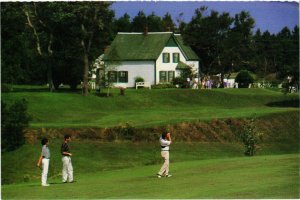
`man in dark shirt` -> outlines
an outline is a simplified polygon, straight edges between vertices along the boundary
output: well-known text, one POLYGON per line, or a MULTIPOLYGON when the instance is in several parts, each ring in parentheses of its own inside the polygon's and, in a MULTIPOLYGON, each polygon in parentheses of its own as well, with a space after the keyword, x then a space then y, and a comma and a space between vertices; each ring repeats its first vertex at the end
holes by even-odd
POLYGON ((62 179, 63 183, 67 183, 67 179, 69 182, 69 183, 73 183, 74 182, 73 177, 73 169, 71 159, 72 154, 70 153, 70 149, 68 144, 71 139, 70 135, 65 135, 64 137, 64 141, 62 145, 61 146, 61 150, 63 166, 62 175, 62 179))

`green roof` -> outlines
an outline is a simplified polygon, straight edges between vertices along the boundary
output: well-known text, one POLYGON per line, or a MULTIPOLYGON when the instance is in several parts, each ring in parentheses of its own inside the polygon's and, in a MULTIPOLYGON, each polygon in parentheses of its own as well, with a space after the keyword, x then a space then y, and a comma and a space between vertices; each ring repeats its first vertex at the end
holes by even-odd
POLYGON ((181 35, 177 35, 176 33, 175 37, 177 41, 182 49, 182 51, 187 55, 185 56, 189 59, 186 60, 199 60, 199 58, 195 52, 191 49, 191 47, 185 44, 181 35))
POLYGON ((178 65, 177 63, 176 69, 187 69, 191 67, 185 63, 184 63, 181 61, 179 61, 178 65))
POLYGON ((183 41, 180 35, 175 35, 175 38, 173 33, 169 32, 161 33, 152 33, 150 32, 146 35, 139 33, 118 33, 108 50, 105 54, 104 59, 105 60, 118 61, 141 60, 156 60, 159 56, 164 48, 173 37, 178 44, 179 47, 183 52, 187 60, 199 60, 198 56, 194 53, 190 47, 183 44, 183 41))

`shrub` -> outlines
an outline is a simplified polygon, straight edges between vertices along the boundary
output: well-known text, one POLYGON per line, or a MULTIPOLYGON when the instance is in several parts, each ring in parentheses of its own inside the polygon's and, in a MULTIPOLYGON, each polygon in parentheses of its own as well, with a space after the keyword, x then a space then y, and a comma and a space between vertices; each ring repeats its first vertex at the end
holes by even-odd
POLYGON ((139 76, 135 77, 135 83, 138 82, 144 82, 144 78, 143 78, 139 76))
POLYGON ((30 118, 28 114, 27 113, 27 104, 26 100, 22 99, 22 100, 15 101, 11 106, 9 106, 1 100, 1 107, 2 111, 1 116, 1 137, 2 135, 1 144, 1 149, 4 151, 11 151, 16 149, 23 145, 25 143, 24 130, 28 126, 30 118))
POLYGON ((187 82, 185 78, 183 77, 176 77, 172 80, 172 84, 176 86, 177 85, 179 85, 180 88, 185 88, 187 84, 187 82))
POLYGON ((164 83, 162 84, 152 85, 151 88, 154 89, 162 89, 171 88, 175 88, 177 87, 169 83, 164 83))
POLYGON ((240 135, 240 137, 244 144, 245 148, 244 154, 247 156, 253 156, 255 153, 256 147, 260 139, 261 139, 262 133, 259 133, 254 123, 254 119, 251 119, 250 122, 247 122, 244 124, 243 131, 240 135))
POLYGON ((136 133, 136 129, 128 123, 124 123, 126 124, 118 125, 120 126, 116 127, 116 130, 118 134, 122 139, 129 140, 133 140, 134 137, 136 133))
POLYGON ((245 70, 241 70, 243 71, 240 71, 236 77, 235 81, 239 84, 239 88, 248 88, 250 83, 253 83, 254 81, 254 79, 249 72, 250 71, 245 70))
POLYGON ((5 92, 5 93, 13 91, 13 87, 9 84, 7 84, 3 83, 2 85, 1 83, 1 92, 5 92))

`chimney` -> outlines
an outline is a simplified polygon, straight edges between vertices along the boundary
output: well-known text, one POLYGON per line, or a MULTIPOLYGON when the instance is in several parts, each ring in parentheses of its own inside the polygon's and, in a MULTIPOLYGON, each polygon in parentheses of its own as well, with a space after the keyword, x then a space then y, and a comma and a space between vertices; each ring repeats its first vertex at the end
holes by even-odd
POLYGON ((144 34, 145 36, 148 35, 148 26, 145 26, 144 29, 144 34))

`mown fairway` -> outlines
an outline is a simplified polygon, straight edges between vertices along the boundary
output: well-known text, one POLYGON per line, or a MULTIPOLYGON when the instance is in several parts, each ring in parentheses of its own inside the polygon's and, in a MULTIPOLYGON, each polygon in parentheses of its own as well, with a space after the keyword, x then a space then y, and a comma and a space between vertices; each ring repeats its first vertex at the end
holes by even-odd
MULTIPOLYGON (((78 92, 70 92, 66 90, 50 93, 45 88, 28 86, 17 86, 12 93, 2 93, 2 99, 6 102, 11 102, 17 99, 24 98, 28 101, 28 110, 32 118, 29 128, 48 128, 49 132, 51 156, 49 175, 50 187, 40 187, 40 170, 35 165, 41 150, 39 138, 31 141, 14 151, 3 153, 1 158, 2 182, 2 199, 60 199, 141 198, 282 198, 300 198, 299 171, 299 114, 299 94, 292 94, 284 95, 279 92, 263 89, 224 89, 202 90, 177 89, 153 90, 144 89, 136 90, 127 88, 125 96, 120 96, 118 89, 112 90, 113 96, 109 97, 99 97, 94 94, 84 97, 78 92), (115 139, 111 141, 99 140, 91 136, 86 138, 74 137, 71 143, 71 147, 73 155, 74 175, 77 182, 73 184, 61 184, 61 162, 60 147, 62 138, 51 134, 51 130, 63 128, 74 129, 84 127, 113 127, 127 122, 134 127, 138 128, 162 126, 184 122, 209 122, 218 119, 235 118, 236 122, 242 118, 252 118, 257 117, 257 123, 264 134, 264 139, 258 145, 255 157, 243 157, 244 147, 242 142, 232 138, 237 136, 221 135, 229 132, 217 127, 229 127, 211 123, 203 124, 204 130, 212 130, 228 139, 213 142, 213 138, 208 137, 206 142, 195 140, 174 140, 171 152, 171 172, 174 177, 158 179, 155 175, 162 164, 159 144, 153 140, 132 141, 115 139)), ((199 134, 197 128, 192 134, 199 134)))
MULTIPOLYGON (((50 180, 51 186, 46 188, 39 185, 39 181, 26 184, 6 185, 2 186, 2 199, 45 199, 78 198, 82 199, 97 198, 185 198, 299 198, 299 154, 285 154, 287 155, 245 157, 237 158, 217 159, 172 163, 171 166, 173 177, 159 179, 154 176, 160 165, 137 167, 127 169, 102 172, 96 172, 84 175, 76 174, 77 183, 71 184, 60 184, 60 178, 50 180)), ((90 170, 87 164, 86 171, 90 170)))
POLYGON ((16 88, 15 92, 2 94, 2 99, 6 101, 11 101, 15 99, 25 98, 29 103, 29 112, 33 119, 30 126, 34 128, 43 127, 61 128, 66 127, 111 127, 127 122, 136 127, 150 127, 158 125, 174 124, 185 121, 207 120, 232 117, 234 118, 260 116, 276 113, 300 110, 296 107, 273 106, 274 103, 290 101, 298 101, 298 94, 283 95, 282 93, 264 89, 216 89, 212 90, 168 89, 163 90, 157 89, 150 90, 146 89, 134 90, 136 89, 126 89, 126 96, 120 96, 117 89, 112 91, 113 97, 99 97, 92 94, 84 98, 80 93, 60 92, 50 93, 44 88, 27 88, 23 86, 20 88, 16 88))

